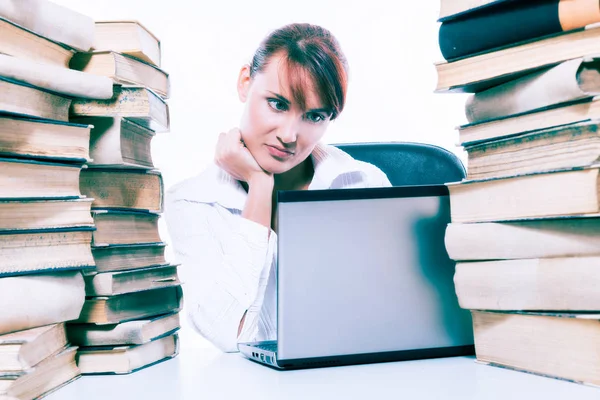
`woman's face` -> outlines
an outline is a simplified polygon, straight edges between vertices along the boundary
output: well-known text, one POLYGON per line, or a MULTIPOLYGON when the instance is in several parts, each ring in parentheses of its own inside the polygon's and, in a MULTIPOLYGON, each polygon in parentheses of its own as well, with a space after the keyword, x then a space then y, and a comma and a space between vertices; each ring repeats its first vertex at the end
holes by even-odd
POLYGON ((238 82, 238 93, 245 106, 240 125, 241 134, 247 148, 261 167, 268 172, 275 174, 281 174, 302 163, 311 153, 324 134, 330 121, 330 112, 324 108, 311 82, 304 90, 306 101, 306 110, 304 111, 294 102, 290 92, 286 68, 280 68, 281 55, 273 55, 263 71, 250 78, 250 71, 248 65, 242 68, 238 82))

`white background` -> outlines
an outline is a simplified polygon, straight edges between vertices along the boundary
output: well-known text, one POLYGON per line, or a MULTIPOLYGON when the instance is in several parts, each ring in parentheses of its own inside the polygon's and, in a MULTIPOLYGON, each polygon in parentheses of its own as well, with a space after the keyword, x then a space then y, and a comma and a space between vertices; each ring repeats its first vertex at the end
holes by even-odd
MULTIPOLYGON (((258 44, 271 31, 290 22, 308 22, 324 26, 337 37, 348 59, 350 67, 350 81, 346 108, 339 118, 331 124, 324 140, 329 143, 378 141, 409 141, 431 143, 455 152, 465 162, 465 155, 456 146, 457 134, 453 127, 466 122, 463 109, 465 95, 433 94, 437 78, 433 63, 442 60, 437 43, 439 2, 435 0, 406 2, 387 0, 308 0, 291 2, 264 0, 239 1, 223 0, 204 1, 175 0, 52 0, 57 3, 99 20, 138 20, 161 40, 163 60, 162 68, 170 74, 173 97, 168 101, 171 114, 171 132, 158 135, 153 141, 153 157, 155 165, 162 171, 166 187, 196 174, 211 162, 217 134, 238 125, 242 107, 236 92, 236 81, 239 68, 250 60, 258 44)), ((202 347, 207 343, 184 331, 183 340, 202 347)), ((161 236, 167 243, 169 239, 165 228, 161 224, 161 236)))

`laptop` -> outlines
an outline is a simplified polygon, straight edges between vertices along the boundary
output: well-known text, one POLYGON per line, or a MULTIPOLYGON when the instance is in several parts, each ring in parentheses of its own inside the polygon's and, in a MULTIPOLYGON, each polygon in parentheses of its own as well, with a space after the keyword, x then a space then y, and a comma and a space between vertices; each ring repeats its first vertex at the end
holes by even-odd
POLYGON ((409 186, 403 187, 278 192, 277 341, 238 344, 238 348, 245 357, 277 369, 294 369, 468 355, 474 354, 472 323, 470 312, 459 308, 453 282, 455 263, 447 257, 444 242, 445 229, 450 220, 449 192, 445 186, 409 186))

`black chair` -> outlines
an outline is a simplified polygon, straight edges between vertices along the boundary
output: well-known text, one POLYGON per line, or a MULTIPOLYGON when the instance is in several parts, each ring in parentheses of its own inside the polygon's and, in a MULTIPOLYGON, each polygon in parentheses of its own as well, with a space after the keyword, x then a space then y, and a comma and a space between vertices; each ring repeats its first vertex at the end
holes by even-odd
POLYGON ((447 150, 437 146, 421 143, 399 142, 381 142, 379 143, 361 143, 339 144, 334 145, 358 160, 370 163, 381 169, 387 176, 393 186, 426 185, 441 184, 460 181, 466 177, 466 170, 459 158, 447 150))

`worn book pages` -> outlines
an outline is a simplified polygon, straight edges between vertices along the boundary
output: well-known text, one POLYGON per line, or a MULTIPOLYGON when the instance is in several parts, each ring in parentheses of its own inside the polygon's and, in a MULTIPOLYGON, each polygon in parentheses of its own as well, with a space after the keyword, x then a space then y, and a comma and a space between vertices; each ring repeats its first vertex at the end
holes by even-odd
POLYGON ((6 55, 0 53, 0 76, 19 81, 60 94, 74 97, 92 99, 110 99, 113 95, 113 81, 109 78, 95 75, 61 67, 45 64, 6 55))
POLYGON ((599 76, 598 68, 600 64, 600 59, 586 60, 580 58, 564 62, 554 67, 540 71, 475 94, 469 97, 465 107, 466 117, 471 124, 524 113, 592 96, 600 93, 600 85, 592 85, 582 79, 594 80, 589 73, 580 74, 586 70, 592 70, 599 76))
POLYGON ((91 48, 94 38, 94 20, 90 17, 86 16, 47 0, 0 0, 0 16, 51 40, 65 44, 80 51, 87 51, 91 48))
POLYGON ((83 277, 79 271, 67 271, 64 272, 7 277, 0 279, 0 304, 2 304, 2 313, 0 313, 0 333, 7 333, 70 320, 78 318, 85 300, 85 290, 83 277))

